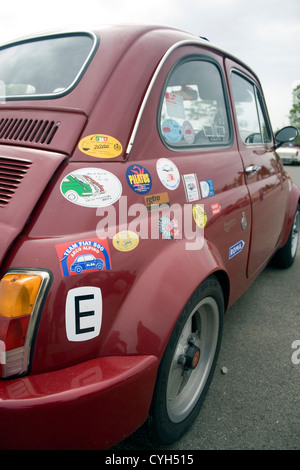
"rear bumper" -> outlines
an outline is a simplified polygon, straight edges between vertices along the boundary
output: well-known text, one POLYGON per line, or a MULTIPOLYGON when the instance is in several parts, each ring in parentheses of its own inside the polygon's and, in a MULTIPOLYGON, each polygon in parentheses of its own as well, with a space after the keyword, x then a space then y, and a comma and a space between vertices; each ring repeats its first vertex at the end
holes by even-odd
POLYGON ((153 392, 158 364, 157 358, 152 356, 126 356, 124 357, 107 357, 96 359, 61 370, 10 380, 0 381, 0 418, 1 428, 0 449, 36 450, 43 449, 107 449, 133 432, 144 422, 147 416, 153 392))

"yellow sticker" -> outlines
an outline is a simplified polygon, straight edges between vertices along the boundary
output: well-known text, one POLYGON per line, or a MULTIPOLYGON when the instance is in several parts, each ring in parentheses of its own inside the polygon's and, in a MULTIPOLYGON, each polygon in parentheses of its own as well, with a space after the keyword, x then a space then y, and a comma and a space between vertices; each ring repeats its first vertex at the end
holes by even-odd
POLYGON ((107 158, 116 158, 121 154, 123 149, 121 143, 116 139, 108 135, 100 134, 94 134, 85 137, 79 142, 78 147, 80 151, 88 155, 93 157, 106 159, 107 158))
POLYGON ((207 215, 205 211, 201 205, 197 204, 195 204, 192 209, 193 215, 194 220, 197 226, 202 229, 206 226, 207 220, 207 215))
POLYGON ((113 244, 116 249, 123 252, 127 252, 132 250, 136 248, 138 246, 139 242, 139 236, 134 232, 125 230, 116 234, 113 238, 113 244))

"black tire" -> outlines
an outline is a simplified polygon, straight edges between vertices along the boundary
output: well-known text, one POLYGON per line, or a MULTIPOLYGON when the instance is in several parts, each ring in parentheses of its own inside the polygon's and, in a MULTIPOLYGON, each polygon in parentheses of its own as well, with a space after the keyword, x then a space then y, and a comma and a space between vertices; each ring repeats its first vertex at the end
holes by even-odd
POLYGON ((211 276, 200 285, 188 302, 181 314, 174 328, 160 364, 152 402, 147 423, 148 435, 153 444, 158 445, 169 444, 178 440, 191 426, 196 419, 208 390, 215 368, 220 347, 223 326, 224 306, 224 299, 222 289, 215 276, 211 276), (199 348, 200 357, 195 369, 190 362, 190 357, 198 358, 197 348, 199 348))
POLYGON ((287 241, 285 245, 280 249, 278 251, 275 255, 272 261, 272 265, 280 268, 285 269, 291 266, 294 262, 297 254, 297 250, 299 241, 300 217, 300 206, 298 205, 295 215, 292 227, 287 241))

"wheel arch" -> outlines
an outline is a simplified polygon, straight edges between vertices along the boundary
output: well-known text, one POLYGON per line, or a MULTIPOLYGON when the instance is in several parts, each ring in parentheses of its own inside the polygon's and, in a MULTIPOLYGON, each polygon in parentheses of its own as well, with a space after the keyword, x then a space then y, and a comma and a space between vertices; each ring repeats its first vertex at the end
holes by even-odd
POLYGON ((211 275, 215 275, 223 290, 225 309, 227 308, 230 290, 230 280, 215 247, 205 241, 200 251, 186 251, 183 240, 173 241, 167 241, 166 246, 139 272, 133 285, 122 305, 113 325, 112 330, 121 332, 122 336, 126 337, 127 352, 133 354, 151 354, 161 358, 174 327, 183 309, 197 288, 211 275))

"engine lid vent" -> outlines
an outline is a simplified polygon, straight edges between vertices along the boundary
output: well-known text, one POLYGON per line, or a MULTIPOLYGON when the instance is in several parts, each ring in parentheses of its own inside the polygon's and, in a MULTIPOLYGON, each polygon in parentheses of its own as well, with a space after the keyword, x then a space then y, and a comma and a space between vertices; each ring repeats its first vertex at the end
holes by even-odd
POLYGON ((52 141, 58 129, 60 122, 46 120, 11 118, 2 118, 0 121, 0 137, 1 141, 26 142, 44 144, 49 145, 52 141))
POLYGON ((27 172, 32 162, 26 160, 22 160, 6 157, 0 157, 0 207, 4 207, 8 205, 19 185, 23 179, 27 172))

